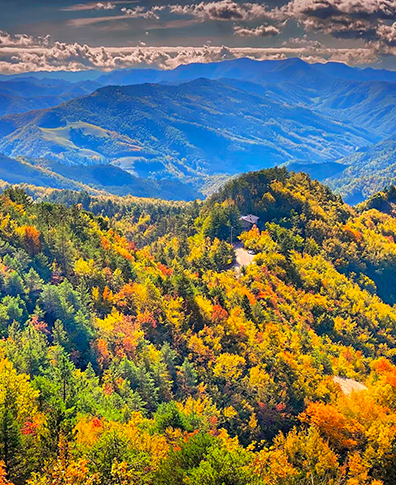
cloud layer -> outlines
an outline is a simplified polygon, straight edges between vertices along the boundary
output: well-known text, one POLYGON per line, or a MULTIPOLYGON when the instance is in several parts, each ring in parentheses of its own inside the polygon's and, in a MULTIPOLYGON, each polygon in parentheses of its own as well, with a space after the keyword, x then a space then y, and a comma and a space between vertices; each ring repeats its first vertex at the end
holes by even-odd
MULTIPOLYGON (((34 39, 28 36, 18 37, 7 36, 3 31, 0 35, 0 72, 9 74, 33 71, 45 71, 68 70, 74 71, 91 69, 108 70, 139 67, 144 68, 148 67, 164 69, 172 69, 182 64, 215 62, 245 57, 261 60, 270 59, 283 59, 291 57, 299 57, 310 62, 336 61, 357 65, 373 62, 377 58, 374 50, 369 48, 353 49, 331 49, 322 47, 319 43, 310 44, 308 41, 299 45, 295 42, 290 46, 284 45, 278 48, 231 48, 223 46, 183 47, 148 47, 143 44, 135 47, 90 47, 86 45, 52 42, 47 38, 34 39)), ((265 31, 258 27, 257 32, 238 33, 241 35, 257 35, 266 36, 275 35, 275 32, 265 31)))
POLYGON ((238 25, 234 26, 234 34, 241 37, 253 37, 270 38, 280 34, 281 30, 277 27, 273 25, 261 25, 257 27, 253 28, 249 28, 238 25))

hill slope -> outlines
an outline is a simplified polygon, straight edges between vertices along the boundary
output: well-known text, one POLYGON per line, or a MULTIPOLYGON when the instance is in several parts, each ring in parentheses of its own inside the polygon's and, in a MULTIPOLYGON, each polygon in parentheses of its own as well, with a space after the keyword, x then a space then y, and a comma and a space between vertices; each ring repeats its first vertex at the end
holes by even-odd
POLYGON ((145 70, 120 70, 101 76, 97 81, 105 85, 114 84, 120 85, 150 83, 183 83, 199 78, 215 79, 235 85, 235 80, 244 82, 243 89, 257 93, 259 86, 263 87, 260 91, 272 99, 292 104, 298 104, 327 115, 341 121, 347 121, 356 126, 371 130, 381 136, 388 136, 396 130, 394 111, 396 103, 396 75, 393 71, 353 68, 341 63, 310 64, 298 59, 291 59, 276 61, 259 61, 248 59, 238 59, 210 64, 191 64, 179 67, 171 71, 145 70))
POLYGON ((0 81, 0 116, 11 114, 27 112, 33 110, 44 109, 56 106, 71 99, 91 93, 101 85, 93 82, 85 82, 73 83, 57 80, 39 80, 32 77, 28 77, 24 79, 0 81))
POLYGON ((358 146, 362 146, 376 139, 372 134, 331 120, 304 108, 274 101, 268 97, 252 93, 215 81, 201 79, 179 86, 147 85, 103 88, 91 95, 74 100, 52 109, 5 117, 0 120, 0 150, 7 155, 51 158, 66 163, 115 163, 144 177, 153 172, 159 177, 170 174, 183 176, 222 173, 235 173, 251 169, 271 166, 294 159, 329 161, 349 154, 358 146))
MULTIPOLYGON (((391 71, 353 68, 337 63, 309 64, 297 59, 281 61, 254 61, 247 58, 211 64, 193 64, 179 67, 171 71, 147 70, 122 70, 103 75, 96 81, 69 82, 55 79, 39 79, 34 76, 3 77, 0 83, 0 116, 20 112, 24 114, 0 118, 0 151, 12 157, 44 158, 70 165, 111 164, 135 176, 146 178, 184 180, 207 193, 224 180, 223 176, 285 163, 292 169, 306 171, 320 180, 324 180, 346 197, 348 202, 355 203, 392 182, 394 178, 394 153, 392 136, 396 131, 396 76, 391 71), (91 92, 97 85, 137 83, 133 86, 109 86, 83 98, 73 99, 91 92), (221 178, 210 178, 214 174, 222 174, 221 178), (30 112, 31 108, 48 108, 39 110, 30 112), (54 105, 72 99, 67 104, 54 105), (164 83, 152 85, 144 82, 164 83)), ((73 180, 79 172, 69 169, 73 180)))
POLYGON ((3 444, 13 453, 0 472, 16 485, 60 483, 174 485, 191 483, 210 485, 317 484, 394 485, 396 453, 396 367, 394 363, 396 336, 396 220, 386 213, 367 207, 355 212, 326 187, 303 174, 291 174, 282 168, 247 174, 231 182, 205 203, 169 203, 105 198, 67 192, 59 195, 68 205, 34 201, 15 186, 0 194, 0 310, 0 381, 4 384, 1 406, 8 411, 0 438, 0 458, 8 457, 3 444), (227 241, 231 224, 236 229, 241 210, 253 210, 261 216, 262 230, 255 227, 239 236, 247 248, 255 252, 254 261, 237 274, 232 264, 234 249, 227 241), (96 215, 85 210, 93 205, 96 215))
POLYGON ((98 192, 121 195, 131 195, 139 197, 155 197, 170 200, 193 200, 204 196, 192 186, 176 180, 165 180, 158 181, 139 178, 117 167, 109 165, 97 165, 72 167, 64 165, 58 162, 42 159, 23 159, 15 160, 0 154, 0 180, 12 184, 27 184, 36 186, 63 189, 85 190, 94 193, 98 192))
POLYGON ((338 169, 338 173, 331 176, 323 177, 324 182, 341 194, 349 203, 358 203, 392 184, 396 183, 396 139, 393 137, 355 153, 339 161, 339 168, 344 167, 343 171, 338 169))

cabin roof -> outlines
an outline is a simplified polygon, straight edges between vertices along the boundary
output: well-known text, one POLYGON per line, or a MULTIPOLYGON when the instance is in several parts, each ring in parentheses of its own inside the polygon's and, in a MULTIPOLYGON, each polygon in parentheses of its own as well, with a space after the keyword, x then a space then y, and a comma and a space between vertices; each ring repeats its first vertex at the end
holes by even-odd
POLYGON ((249 215, 243 216, 240 219, 251 224, 257 224, 259 217, 251 214, 247 214, 249 215))

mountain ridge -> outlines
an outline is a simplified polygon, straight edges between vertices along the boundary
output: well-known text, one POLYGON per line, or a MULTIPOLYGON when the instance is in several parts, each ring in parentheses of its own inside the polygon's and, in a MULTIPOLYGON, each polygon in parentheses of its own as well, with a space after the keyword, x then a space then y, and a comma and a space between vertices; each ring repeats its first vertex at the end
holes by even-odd
POLYGON ((244 170, 271 166, 294 159, 313 159, 329 161, 351 153, 355 148, 379 140, 367 131, 355 129, 299 106, 289 105, 275 101, 268 97, 245 91, 220 82, 206 79, 198 79, 176 86, 149 84, 126 86, 107 86, 90 95, 67 102, 55 108, 0 118, 0 150, 9 156, 48 157, 71 163, 77 163, 85 156, 88 163, 95 163, 92 157, 113 162, 126 157, 141 159, 149 167, 151 162, 161 162, 165 170, 175 170, 185 174, 237 173, 244 170), (70 135, 70 125, 74 130, 83 129, 82 140, 77 140, 75 131, 70 135), (111 160, 107 154, 105 140, 112 146, 111 160), (59 138, 62 129, 69 129, 66 138, 59 138), (167 157, 171 157, 173 167, 166 169, 167 157), (79 122, 96 127, 96 135, 92 130, 79 122), (73 136, 77 146, 69 139, 73 136), (92 135, 89 142, 87 133, 92 135))
POLYGON ((300 167, 339 190, 350 202, 357 202, 393 179, 392 169, 383 166, 392 162, 393 150, 387 144, 388 157, 382 156, 382 169, 375 163, 370 163, 371 177, 359 175, 362 153, 368 150, 375 156, 375 146, 396 134, 396 73, 391 71, 353 68, 340 63, 310 64, 298 59, 278 61, 258 61, 250 59, 238 59, 216 63, 184 65, 167 71, 149 69, 121 70, 99 76, 95 81, 84 80, 82 73, 75 84, 64 80, 37 78, 33 76, 0 78, 0 119, 0 150, 10 157, 47 158, 71 165, 111 164, 135 176, 154 179, 171 179, 192 182, 197 187, 203 187, 204 177, 231 174, 282 164, 295 168, 300 167), (378 168, 378 185, 373 179, 378 168), (121 85, 106 85, 112 81, 121 85), (31 111, 30 107, 45 108, 31 111), (122 85, 127 81, 135 84, 122 85))

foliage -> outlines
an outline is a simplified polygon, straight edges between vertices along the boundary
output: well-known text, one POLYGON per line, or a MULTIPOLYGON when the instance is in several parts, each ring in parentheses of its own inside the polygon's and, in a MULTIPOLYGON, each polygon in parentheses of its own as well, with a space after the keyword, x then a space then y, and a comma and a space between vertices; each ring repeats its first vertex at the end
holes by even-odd
POLYGON ((354 211, 325 187, 305 176, 276 169, 246 175, 231 182, 204 203, 177 204, 155 201, 96 199, 82 195, 83 203, 70 193, 69 204, 33 200, 21 189, 9 188, 0 197, 0 409, 0 483, 39 485, 162 484, 298 485, 302 484, 385 485, 395 484, 396 448, 396 328, 395 289, 396 223, 390 211, 380 211, 371 204, 354 211), (245 211, 259 215, 260 225, 240 234, 240 242, 256 253, 253 264, 235 271, 228 230, 245 211))

